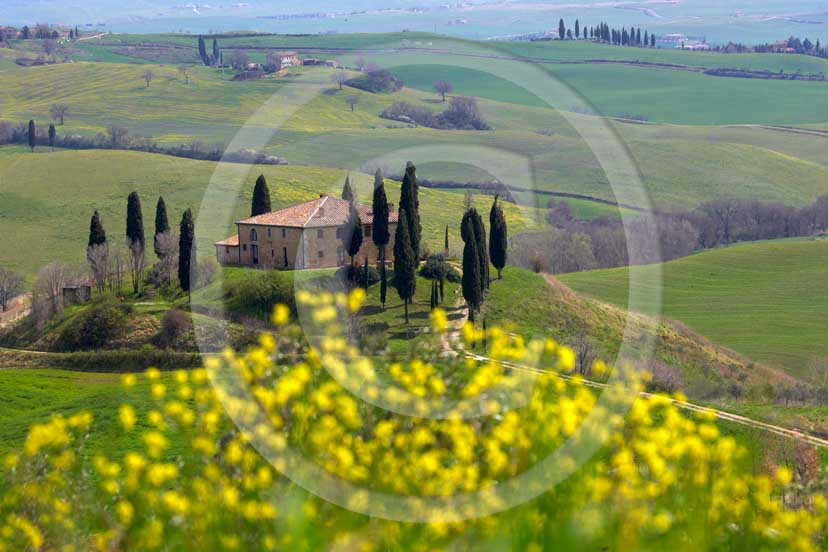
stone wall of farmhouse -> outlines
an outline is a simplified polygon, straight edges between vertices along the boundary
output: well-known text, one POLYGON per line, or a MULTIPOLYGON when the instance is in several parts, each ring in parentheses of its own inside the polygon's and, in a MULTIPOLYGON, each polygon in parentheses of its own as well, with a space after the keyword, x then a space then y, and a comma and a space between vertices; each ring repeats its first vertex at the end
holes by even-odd
POLYGON ((239 253, 240 249, 238 246, 224 245, 215 245, 218 262, 223 265, 239 265, 239 253))
MULTIPOLYGON (((238 248, 217 246, 217 254, 222 264, 239 264, 244 266, 285 269, 303 269, 334 268, 349 263, 350 259, 344 249, 340 235, 341 227, 302 228, 239 224, 238 228, 240 244, 238 248)), ((362 264, 367 254, 370 265, 375 265, 379 257, 379 253, 370 236, 365 236, 359 252, 355 259, 358 264, 362 264)), ((393 261, 394 234, 396 229, 396 223, 390 223, 391 238, 386 248, 386 261, 393 261)))

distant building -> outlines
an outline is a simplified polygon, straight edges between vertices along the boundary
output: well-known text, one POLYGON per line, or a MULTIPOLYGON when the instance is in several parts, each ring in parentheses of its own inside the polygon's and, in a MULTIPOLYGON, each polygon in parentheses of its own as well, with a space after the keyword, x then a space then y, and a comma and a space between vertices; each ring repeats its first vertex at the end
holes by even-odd
POLYGON ((19 32, 17 28, 8 26, 0 26, 0 41, 7 41, 15 39, 19 36, 19 32))
MULTIPOLYGON (((333 268, 345 265, 349 258, 342 242, 342 234, 350 213, 350 202, 323 194, 318 199, 242 220, 236 222, 237 234, 214 244, 218 262, 224 265, 288 269, 306 269, 333 268)), ((363 243, 355 259, 361 264, 366 257, 372 265, 379 259, 379 251, 371 239, 373 216, 371 206, 356 205, 363 228, 363 243)), ((390 241, 386 248, 386 260, 392 262, 394 239, 398 217, 393 205, 389 205, 389 225, 390 241)))
POLYGON ((297 53, 292 51, 279 51, 268 54, 267 59, 267 65, 277 71, 289 67, 297 67, 301 65, 299 57, 297 53))
POLYGON ((91 300, 91 286, 87 284, 79 284, 75 285, 68 285, 62 289, 63 304, 66 306, 83 303, 87 302, 91 300))

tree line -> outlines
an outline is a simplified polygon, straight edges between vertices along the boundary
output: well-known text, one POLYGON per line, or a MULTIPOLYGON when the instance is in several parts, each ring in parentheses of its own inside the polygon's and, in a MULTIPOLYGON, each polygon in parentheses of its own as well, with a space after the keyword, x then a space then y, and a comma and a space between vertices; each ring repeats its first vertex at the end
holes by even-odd
POLYGON ((616 29, 603 22, 594 27, 590 26, 581 26, 580 21, 576 18, 574 28, 567 28, 565 21, 562 17, 559 22, 558 33, 558 40, 577 40, 581 39, 623 46, 650 47, 655 48, 656 36, 645 30, 642 37, 642 29, 633 27, 616 29))
POLYGON ((631 235, 650 235, 658 237, 659 249, 650 251, 638 251, 636 258, 630 259, 627 246, 627 235, 621 221, 602 218, 586 221, 574 219, 566 202, 551 200, 547 207, 547 219, 552 227, 547 231, 522 235, 514 238, 512 262, 520 266, 550 273, 562 273, 601 268, 607 268, 665 261, 686 256, 696 251, 742 242, 816 235, 828 231, 828 195, 823 195, 807 206, 800 208, 755 200, 723 199, 707 202, 691 210, 653 213, 630 222, 627 227, 631 235))

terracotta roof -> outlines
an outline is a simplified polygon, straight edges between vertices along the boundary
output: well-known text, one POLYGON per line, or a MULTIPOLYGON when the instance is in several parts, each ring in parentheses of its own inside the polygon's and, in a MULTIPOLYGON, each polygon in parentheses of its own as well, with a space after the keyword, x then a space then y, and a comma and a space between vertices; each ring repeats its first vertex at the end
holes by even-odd
POLYGON ((239 236, 235 235, 223 240, 214 243, 214 245, 230 246, 239 247, 239 236))
MULTIPOLYGON (((349 202, 345 200, 324 195, 320 198, 304 203, 238 221, 237 224, 285 227, 299 227, 304 228, 338 226, 346 224, 350 209, 349 202)), ((362 224, 372 223, 372 207, 364 205, 357 204, 357 208, 362 224)), ((389 222, 398 222, 398 215, 395 210, 390 209, 389 222)))

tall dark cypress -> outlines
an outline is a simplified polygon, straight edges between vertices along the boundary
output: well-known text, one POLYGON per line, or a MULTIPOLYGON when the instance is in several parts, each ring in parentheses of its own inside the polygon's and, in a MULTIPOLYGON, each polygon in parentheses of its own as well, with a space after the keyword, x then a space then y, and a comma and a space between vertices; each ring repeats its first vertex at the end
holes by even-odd
POLYGON ((558 33, 559 31, 559 39, 561 40, 565 39, 566 31, 564 20, 561 18, 559 22, 558 33))
POLYGON ((395 237, 394 252, 394 285, 404 305, 405 313, 405 322, 409 323, 408 306, 416 290, 416 270, 417 262, 411 242, 408 229, 409 228, 407 210, 401 209, 395 237))
POLYGON ((505 266, 507 257, 507 226, 504 212, 502 208, 498 203, 498 197, 496 196, 489 214, 490 226, 489 252, 492 265, 498 270, 498 279, 502 279, 502 270, 505 266))
POLYGON ((160 235, 169 231, 169 226, 166 206, 163 197, 159 197, 156 206, 155 219, 154 250, 157 257, 161 258, 163 252, 159 251, 159 244, 158 240, 160 235))
POLYGON ((271 212, 271 201, 269 189, 264 175, 260 175, 257 179, 255 185, 252 199, 251 216, 255 216, 266 213, 271 212))
POLYGON ((363 240, 363 230, 361 220, 358 212, 353 202, 351 202, 348 219, 342 231, 341 239, 344 249, 351 258, 351 265, 354 266, 354 259, 361 247, 363 240))
POLYGON ((463 296, 467 303, 469 310, 469 318, 473 320, 474 312, 479 308, 482 298, 481 286, 480 265, 478 257, 478 248, 474 238, 474 228, 473 221, 471 216, 464 216, 462 221, 461 234, 464 240, 463 261, 462 290, 463 296))
POLYGON ((145 244, 144 227, 143 222, 141 205, 139 197, 136 192, 131 192, 128 197, 126 228, 127 243, 132 248, 139 247, 143 249, 145 244))
POLYGON ((364 289, 367 291, 369 287, 369 270, 368 257, 366 254, 364 262, 363 283, 364 289))
POLYGON ((54 124, 50 124, 49 127, 48 132, 48 136, 49 144, 50 148, 54 148, 56 137, 56 130, 54 124))
POLYGON ((473 211, 474 215, 473 217, 475 240, 478 246, 478 259, 480 264, 481 288, 481 292, 489 288, 490 283, 489 272, 489 261, 487 241, 485 227, 482 218, 475 208, 473 211))
POLYGON ((106 244, 107 242, 106 234, 100 220, 100 216, 98 210, 95 210, 90 222, 90 229, 88 243, 88 248, 100 245, 106 244))
POLYGON ((214 37, 212 45, 212 64, 215 65, 219 63, 221 58, 220 49, 217 41, 214 37))
POLYGON ((343 188, 341 196, 342 199, 353 203, 356 199, 353 189, 351 185, 349 175, 347 175, 343 188))
POLYGON ((576 39, 579 38, 580 38, 580 25, 579 20, 576 19, 575 26, 575 35, 576 39))
POLYGON ((444 247, 444 256, 448 258, 449 250, 449 235, 448 226, 447 224, 445 228, 444 247))
POLYGON ((36 128, 34 120, 30 120, 28 124, 28 144, 32 152, 34 151, 36 144, 36 128))
POLYGON ((406 165, 406 169, 401 188, 401 195, 399 209, 401 213, 404 209, 407 213, 408 228, 411 244, 416 259, 419 259, 421 239, 421 228, 419 212, 418 184, 416 178, 416 168, 413 162, 408 161, 406 165))
POLYGON ((383 310, 385 308, 385 304, 387 299, 387 282, 386 263, 383 262, 380 267, 380 298, 383 310))
POLYGON ((384 261, 386 257, 386 253, 385 249, 390 239, 389 224, 389 208, 381 170, 377 168, 374 179, 374 188, 372 206, 372 240, 379 250, 379 261, 384 261))
POLYGON ((191 289, 191 283, 195 275, 193 270, 195 262, 196 250, 194 238, 194 223, 191 210, 188 208, 183 214, 180 225, 179 244, 179 255, 178 276, 181 289, 189 292, 191 289))
POLYGON ((208 66, 210 65, 209 61, 209 57, 207 53, 206 46, 203 36, 198 36, 198 49, 199 55, 204 65, 208 66))

